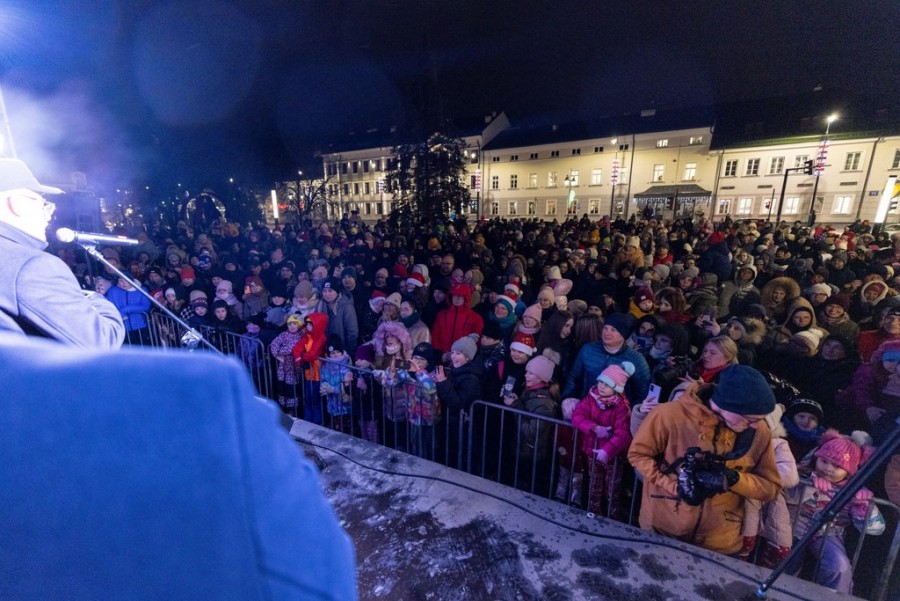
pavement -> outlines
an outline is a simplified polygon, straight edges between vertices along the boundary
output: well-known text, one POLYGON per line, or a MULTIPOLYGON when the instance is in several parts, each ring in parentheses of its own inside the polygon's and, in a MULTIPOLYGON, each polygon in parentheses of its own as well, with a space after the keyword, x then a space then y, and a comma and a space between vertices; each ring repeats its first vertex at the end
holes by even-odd
MULTIPOLYGON (((673 600, 750 601, 770 571, 653 534, 570 507, 298 420, 290 431, 320 468, 324 490, 355 546, 360 600, 511 601, 633 601, 673 600)), ((792 601, 831 599, 855 599, 793 577, 782 576, 769 591, 766 599, 792 601)))

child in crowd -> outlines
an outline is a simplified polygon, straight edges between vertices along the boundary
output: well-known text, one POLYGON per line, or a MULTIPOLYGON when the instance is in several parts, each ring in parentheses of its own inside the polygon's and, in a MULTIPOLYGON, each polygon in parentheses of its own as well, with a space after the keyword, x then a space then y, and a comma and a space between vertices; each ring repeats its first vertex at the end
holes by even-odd
POLYGON ((657 308, 655 302, 655 296, 651 288, 646 286, 642 286, 636 290, 629 305, 629 313, 635 317, 635 319, 639 319, 647 315, 653 314, 657 312, 657 308))
POLYGON ((382 406, 380 394, 376 396, 373 386, 373 379, 371 373, 375 359, 375 351, 374 346, 371 342, 358 346, 354 356, 354 365, 358 369, 356 383, 352 390, 353 400, 353 413, 357 418, 362 438, 370 442, 378 444, 378 425, 382 416, 382 406))
POLYGON ((434 459, 434 425, 440 421, 440 405, 432 372, 434 368, 434 351, 431 343, 421 342, 414 349, 408 370, 398 370, 398 376, 401 382, 407 383, 407 395, 408 403, 407 414, 410 426, 410 441, 411 451, 418 456, 428 459, 434 459))
MULTIPOLYGON (((584 456, 576 446, 575 426, 559 428, 556 451, 559 468, 559 477, 555 496, 557 500, 567 503, 580 503, 582 494, 582 485, 584 466, 584 456)), ((576 398, 567 398, 561 404, 562 416, 565 421, 571 422, 575 408, 580 401, 576 398)))
MULTIPOLYGON (((519 416, 518 447, 519 462, 517 476, 517 487, 544 495, 543 487, 549 489, 549 477, 541 478, 540 474, 549 474, 549 462, 554 428, 553 424, 538 419, 519 416), (537 466, 535 479, 532 483, 532 467, 537 466)), ((555 418, 557 412, 558 386, 552 382, 555 366, 547 356, 539 355, 529 360, 525 367, 525 392, 519 397, 503 397, 504 403, 514 409, 523 410, 534 415, 555 418)))
MULTIPOLYGON (((851 437, 844 436, 835 430, 828 430, 822 437, 820 446, 815 450, 810 458, 801 465, 801 473, 809 473, 814 486, 805 486, 801 493, 799 514, 794 529, 794 543, 805 535, 817 516, 872 454, 871 438, 865 432, 855 431, 851 437)), ((849 524, 868 535, 881 535, 885 530, 885 521, 876 506, 869 506, 874 493, 863 486, 856 494, 853 500, 841 509, 831 523, 821 529, 807 549, 805 555, 796 559, 788 569, 796 574, 806 563, 810 564, 817 583, 842 593, 851 594, 853 585, 851 564, 844 545, 844 531, 849 524)))
MULTIPOLYGON (((277 399, 282 411, 296 415, 298 404, 298 386, 300 379, 300 373, 292 357, 292 351, 302 336, 303 320, 297 316, 291 316, 287 323, 287 330, 276 336, 269 347, 271 355, 276 359, 276 389, 277 399)), ((207 302, 203 298, 203 303, 207 302)))
POLYGON ((739 556, 746 561, 757 546, 758 536, 762 536, 764 543, 760 550, 757 563, 762 566, 772 569, 786 557, 791 550, 792 536, 791 516, 789 512, 784 490, 795 486, 800 482, 796 462, 786 439, 786 433, 781 421, 785 406, 776 403, 775 409, 765 419, 772 435, 771 442, 775 456, 777 469, 781 478, 783 489, 776 498, 764 504, 757 500, 748 498, 745 503, 745 513, 743 527, 743 546, 739 556))
POLYGON ((575 408, 572 418, 573 425, 583 433, 581 451, 588 458, 590 481, 588 489, 589 501, 589 511, 616 519, 619 513, 619 496, 625 462, 624 455, 632 440, 630 428, 630 404, 624 393, 624 386, 636 368, 629 362, 624 362, 620 365, 610 365, 597 377, 597 382, 575 408))
POLYGON ((802 461, 810 451, 814 449, 825 430, 823 422, 824 418, 823 410, 819 403, 811 399, 797 398, 791 402, 782 419, 786 438, 793 456, 796 462, 802 461))
MULTIPOLYGON (((305 330, 291 352, 296 366, 303 369, 303 419, 322 426, 322 406, 320 396, 320 359, 326 344, 326 332, 328 317, 325 313, 314 312, 307 315, 304 320, 305 330)), ((295 319, 300 320, 299 316, 293 315, 287 319, 289 324, 295 319)))
POLYGON ((340 337, 335 335, 328 336, 325 350, 328 361, 321 361, 320 378, 320 394, 325 398, 327 411, 331 419, 329 426, 336 431, 352 434, 351 409, 349 386, 352 379, 352 372, 350 368, 350 359, 344 350, 340 337))

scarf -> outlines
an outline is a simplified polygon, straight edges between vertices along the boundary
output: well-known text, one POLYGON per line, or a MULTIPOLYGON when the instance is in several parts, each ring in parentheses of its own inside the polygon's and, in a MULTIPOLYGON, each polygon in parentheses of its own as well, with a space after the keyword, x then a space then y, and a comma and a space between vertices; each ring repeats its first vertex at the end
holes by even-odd
POLYGON ((505 318, 501 319, 497 318, 495 314, 492 311, 489 318, 500 325, 501 329, 506 330, 510 329, 514 325, 517 318, 513 312, 509 313, 505 318))
POLYGON ((604 410, 608 410, 613 408, 621 402, 622 398, 621 394, 616 394, 605 397, 601 397, 596 386, 592 386, 589 391, 589 394, 599 407, 604 410))
POLYGON ((420 315, 418 311, 415 311, 405 318, 403 317, 398 318, 400 322, 408 329, 412 327, 416 323, 420 320, 420 315))
POLYGON ((821 435, 825 432, 825 427, 821 425, 812 430, 802 430, 790 419, 786 416, 782 419, 782 423, 788 435, 788 439, 793 439, 804 442, 810 442, 817 441, 821 435))
POLYGON ((841 325, 851 320, 850 319, 846 312, 838 317, 834 318, 829 317, 826 312, 823 311, 817 321, 822 325, 830 327, 836 327, 841 325))

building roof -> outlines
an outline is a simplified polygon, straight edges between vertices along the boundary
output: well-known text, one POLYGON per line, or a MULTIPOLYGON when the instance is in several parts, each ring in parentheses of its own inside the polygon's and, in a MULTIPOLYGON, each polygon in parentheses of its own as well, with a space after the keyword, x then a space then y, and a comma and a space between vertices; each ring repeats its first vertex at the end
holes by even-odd
POLYGON ((714 122, 714 112, 711 106, 695 108, 664 111, 653 109, 617 116, 609 116, 596 119, 570 122, 530 124, 510 127, 499 134, 485 146, 485 150, 494 150, 527 146, 545 145, 606 138, 621 137, 646 133, 710 127, 714 122))
POLYGON ((723 104, 717 110, 714 132, 711 143, 711 151, 740 147, 801 142, 820 139, 825 133, 828 115, 836 114, 838 118, 830 127, 829 138, 836 139, 891 135, 900 134, 900 119, 896 106, 891 106, 854 93, 841 90, 822 90, 780 97, 750 100, 723 104))

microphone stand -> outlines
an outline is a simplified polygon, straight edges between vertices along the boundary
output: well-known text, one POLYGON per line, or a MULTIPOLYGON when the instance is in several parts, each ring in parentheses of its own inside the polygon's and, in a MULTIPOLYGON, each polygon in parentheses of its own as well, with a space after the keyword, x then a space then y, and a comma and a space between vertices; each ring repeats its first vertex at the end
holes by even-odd
POLYGON ((77 241, 73 243, 79 244, 84 250, 127 282, 149 300, 164 313, 172 319, 185 330, 185 334, 181 337, 181 344, 192 352, 202 343, 209 349, 223 355, 222 351, 217 348, 204 338, 200 332, 190 326, 178 316, 158 301, 143 288, 141 284, 110 263, 97 249, 95 243, 77 241))
MULTIPOLYGON (((843 506, 852 500, 857 492, 865 483, 893 454, 900 444, 900 417, 898 417, 894 428, 884 441, 878 446, 873 454, 848 481, 847 483, 818 514, 811 524, 805 535, 795 544, 787 557, 773 570, 768 578, 760 584, 756 592, 756 598, 761 599, 766 599, 768 590, 786 569, 794 558, 803 553, 822 527, 833 520, 843 506)), ((866 519, 870 518, 867 512, 866 519)))

